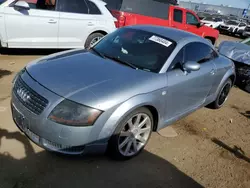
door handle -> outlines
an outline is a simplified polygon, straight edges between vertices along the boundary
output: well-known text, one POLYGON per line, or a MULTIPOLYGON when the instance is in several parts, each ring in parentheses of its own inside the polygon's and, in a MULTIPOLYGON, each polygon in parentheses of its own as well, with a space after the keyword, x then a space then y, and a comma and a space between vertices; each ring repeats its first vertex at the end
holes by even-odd
POLYGON ((93 26, 95 24, 92 22, 88 22, 88 26, 93 26))
POLYGON ((57 21, 52 19, 47 22, 53 24, 57 23, 57 21))

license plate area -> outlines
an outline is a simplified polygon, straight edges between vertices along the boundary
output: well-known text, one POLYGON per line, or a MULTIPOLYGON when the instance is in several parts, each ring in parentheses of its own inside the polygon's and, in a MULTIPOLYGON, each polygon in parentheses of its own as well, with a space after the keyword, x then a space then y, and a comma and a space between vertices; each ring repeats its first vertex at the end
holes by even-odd
POLYGON ((11 106, 12 108, 13 119, 19 128, 24 131, 25 127, 25 118, 23 114, 12 104, 11 106))
POLYGON ((34 133, 29 129, 27 121, 23 114, 12 104, 11 106, 12 110, 13 118, 18 127, 33 141, 36 143, 39 143, 40 139, 40 137, 34 133))

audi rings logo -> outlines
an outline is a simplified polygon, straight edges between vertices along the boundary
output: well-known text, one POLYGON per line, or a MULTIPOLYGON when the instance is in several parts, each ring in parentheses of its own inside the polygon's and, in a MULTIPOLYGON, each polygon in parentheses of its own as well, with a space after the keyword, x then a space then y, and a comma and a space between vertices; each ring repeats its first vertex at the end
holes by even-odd
POLYGON ((18 88, 17 91, 18 96, 25 102, 26 102, 31 99, 30 98, 30 97, 28 93, 26 92, 28 91, 24 91, 26 90, 22 88, 18 88))

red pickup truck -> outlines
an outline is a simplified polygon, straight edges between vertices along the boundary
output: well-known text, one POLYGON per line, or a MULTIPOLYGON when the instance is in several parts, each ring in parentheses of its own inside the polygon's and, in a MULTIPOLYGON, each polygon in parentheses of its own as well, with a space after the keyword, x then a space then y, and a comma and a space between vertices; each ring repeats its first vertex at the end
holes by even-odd
POLYGON ((214 45, 219 36, 219 32, 216 30, 206 26, 201 23, 199 17, 192 11, 177 6, 173 6, 169 1, 171 0, 103 0, 107 3, 107 7, 111 12, 116 19, 117 17, 116 27, 118 28, 130 25, 141 24, 150 24, 162 26, 171 27, 191 32, 205 38, 210 40, 214 45))

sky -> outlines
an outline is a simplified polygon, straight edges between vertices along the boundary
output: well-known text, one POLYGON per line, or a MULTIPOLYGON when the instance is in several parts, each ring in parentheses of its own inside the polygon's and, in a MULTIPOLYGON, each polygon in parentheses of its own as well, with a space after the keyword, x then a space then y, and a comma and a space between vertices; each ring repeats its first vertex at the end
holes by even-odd
MULTIPOLYGON (((250 0, 190 0, 194 2, 200 2, 198 3, 203 2, 209 4, 221 5, 222 4, 227 5, 231 5, 232 7, 241 8, 248 8, 249 3, 250 5, 250 0)), ((182 1, 191 1, 189 0, 179 0, 182 1)))

